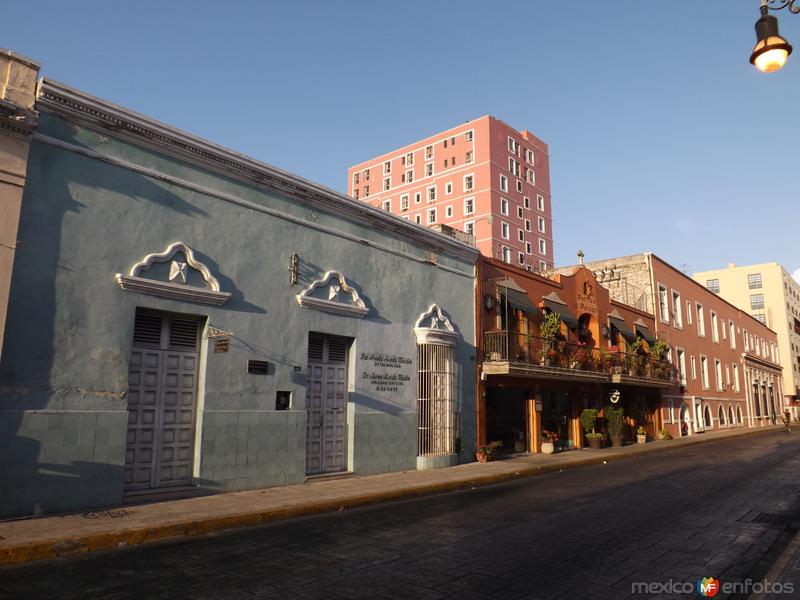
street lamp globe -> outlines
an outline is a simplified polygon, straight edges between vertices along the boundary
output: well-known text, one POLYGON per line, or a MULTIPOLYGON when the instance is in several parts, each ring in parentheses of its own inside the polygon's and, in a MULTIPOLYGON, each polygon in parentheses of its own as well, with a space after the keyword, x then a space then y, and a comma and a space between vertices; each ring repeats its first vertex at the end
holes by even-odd
POLYGON ((755 28, 757 36, 757 42, 751 55, 750 62, 763 72, 773 72, 783 67, 792 51, 792 47, 787 41, 779 35, 777 18, 767 14, 767 6, 761 6, 761 16, 755 24, 755 28))

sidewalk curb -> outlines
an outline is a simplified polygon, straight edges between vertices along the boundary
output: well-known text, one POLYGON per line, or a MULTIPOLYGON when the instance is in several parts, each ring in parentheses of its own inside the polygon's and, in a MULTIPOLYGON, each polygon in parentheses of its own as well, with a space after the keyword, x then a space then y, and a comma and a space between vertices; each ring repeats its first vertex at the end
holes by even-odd
POLYGON ((207 519, 194 519, 152 527, 142 526, 110 532, 103 532, 77 537, 56 537, 43 541, 23 543, 0 549, 0 566, 4 566, 112 549, 131 547, 162 540, 198 535, 323 513, 343 510, 390 501, 474 488, 547 473, 635 458, 701 444, 778 431, 772 427, 765 427, 716 438, 704 438, 688 441, 675 446, 644 448, 624 454, 592 456, 572 462, 541 465, 536 467, 526 466, 512 472, 496 473, 437 483, 430 483, 382 492, 345 496, 339 499, 308 503, 296 507, 248 512, 207 519))

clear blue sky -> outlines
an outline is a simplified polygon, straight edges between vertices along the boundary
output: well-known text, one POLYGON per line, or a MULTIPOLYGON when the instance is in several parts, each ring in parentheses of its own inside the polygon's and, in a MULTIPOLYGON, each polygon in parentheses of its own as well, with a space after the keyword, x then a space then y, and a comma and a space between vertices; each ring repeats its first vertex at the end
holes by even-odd
POLYGON ((768 75, 757 72, 747 61, 755 40, 753 26, 758 14, 758 0, 729 0, 725 2, 561 1, 532 0, 507 2, 409 0, 405 2, 356 1, 214 2, 203 1, 27 2, 19 18, 25 26, 4 27, 1 44, 41 61, 43 74, 344 192, 348 165, 486 113, 540 136, 550 144, 556 264, 573 264, 578 247, 591 260, 651 250, 676 265, 695 271, 726 265, 777 260, 791 271, 800 268, 800 169, 798 165, 800 77, 800 15, 777 11, 782 33, 798 49, 782 71, 768 75))

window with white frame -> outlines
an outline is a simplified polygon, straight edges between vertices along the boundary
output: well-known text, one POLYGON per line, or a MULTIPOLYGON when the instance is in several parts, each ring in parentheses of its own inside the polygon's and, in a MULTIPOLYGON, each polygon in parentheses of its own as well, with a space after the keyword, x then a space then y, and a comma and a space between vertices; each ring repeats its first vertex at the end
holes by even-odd
POLYGON ((668 323, 670 320, 669 315, 668 298, 668 294, 666 286, 660 284, 659 283, 657 287, 658 291, 659 313, 661 322, 668 323))
POLYGON ((404 158, 404 164, 407 166, 412 166, 414 163, 414 155, 412 151, 411 153, 407 153, 404 158))
POLYGON ((517 206, 517 216, 519 219, 523 219, 523 210, 521 206, 517 206))
POLYGON ((692 380, 696 380, 697 376, 696 363, 695 355, 690 357, 691 371, 691 376, 692 380))
POLYGON ((370 169, 368 168, 364 170, 364 180, 367 181, 370 179, 370 169))
POLYGON ((508 190, 508 178, 504 175, 500 174, 500 189, 505 192, 509 191, 508 190))
POLYGON ((535 164, 534 158, 534 154, 532 150, 526 149, 525 152, 526 157, 526 161, 531 164, 535 164))
POLYGON ((513 153, 516 154, 517 152, 517 143, 513 138, 509 136, 508 139, 508 151, 513 153))
POLYGON ((719 279, 707 279, 706 282, 706 286, 709 291, 719 294, 720 290, 719 279))
POLYGON ((539 195, 537 195, 537 209, 541 211, 545 211, 545 200, 543 196, 539 195))
POLYGON ((686 370, 685 353, 683 348, 676 348, 676 360, 678 371, 680 385, 686 386, 686 370))
POLYGON ((666 413, 664 417, 664 422, 668 424, 674 423, 674 400, 669 400, 666 409, 666 413))
POLYGON ((359 199, 359 189, 356 188, 354 191, 353 198, 355 199, 359 199))
POLYGON ((410 183, 414 181, 414 179, 413 170, 408 170, 404 173, 403 177, 403 181, 406 183, 410 183))
POLYGON ((731 349, 736 349, 736 344, 735 325, 733 321, 729 319, 729 340, 731 349))
POLYGON ((743 329, 743 340, 744 348, 745 352, 750 350, 750 346, 748 333, 746 329, 743 329))
POLYGON ((734 388, 736 392, 740 392, 740 385, 739 376, 738 365, 732 362, 733 374, 733 382, 734 388))
POLYGON ((529 254, 529 255, 533 253, 532 250, 532 246, 531 242, 525 242, 526 253, 529 254))
POLYGON ((718 319, 717 315, 714 311, 710 311, 711 320, 712 326, 712 341, 717 343, 719 342, 718 319))
POLYGON ((474 137, 474 132, 473 130, 469 130, 465 132, 465 141, 470 142, 472 142, 474 137))
POLYGON ((507 263, 511 264, 511 252, 510 248, 503 246, 502 249, 502 260, 507 263))
POLYGON ((547 251, 547 247, 546 240, 539 238, 538 243, 539 249, 539 253, 543 255, 546 255, 547 251))
POLYGON ((751 310, 756 310, 764 308, 764 295, 760 293, 758 294, 754 294, 750 295, 751 310))
POLYGON ((432 159, 433 157, 434 148, 433 145, 427 145, 425 149, 425 159, 428 160, 432 159))
POLYGON ((408 210, 409 206, 409 196, 410 195, 406 194, 400 197, 400 207, 402 211, 404 211, 408 210))
POLYGON ((387 175, 391 173, 391 161, 385 161, 383 165, 383 175, 387 175))
POLYGON ((414 200, 415 204, 417 204, 421 203, 421 192, 415 192, 414 196, 414 200))
POLYGON ((522 198, 524 199, 523 200, 524 208, 529 210, 531 209, 530 198, 526 196, 522 198))
POLYGON ((692 326, 693 322, 692 309, 692 302, 687 300, 686 304, 687 323, 692 326))
POLYGON ((525 237, 524 230, 522 229, 518 229, 518 238, 520 242, 524 242, 525 241, 525 237))
POLYGON ((391 179, 387 177, 388 178, 384 178, 383 183, 383 191, 387 191, 390 189, 391 185, 391 179))
POLYGON ((674 326, 678 328, 683 328, 682 311, 682 302, 681 298, 680 293, 673 290, 672 292, 673 316, 674 326))
POLYGON ((465 164, 469 164, 473 162, 474 158, 474 152, 470 150, 465 153, 465 164))
POLYGON ((427 223, 430 224, 435 224, 437 221, 437 213, 436 208, 432 208, 427 210, 427 223))
POLYGON ((707 357, 701 355, 700 359, 701 365, 701 369, 702 387, 705 389, 709 389, 709 379, 708 362, 707 357))
POLYGON ((359 183, 360 172, 355 172, 353 175, 353 185, 358 185, 359 183))
POLYGON ((445 194, 450 196, 453 192, 453 183, 448 181, 445 185, 445 194))
POLYGON ((452 205, 450 205, 445 208, 445 213, 447 218, 452 218, 453 216, 453 209, 452 205))
POLYGON ((547 263, 544 261, 540 260, 539 263, 539 270, 542 272, 546 271, 548 267, 547 263))
POLYGON ((470 174, 463 177, 463 191, 470 191, 474 189, 474 174, 470 174))
POLYGON ((421 224, 421 214, 417 213, 419 214, 414 215, 414 222, 417 224, 421 224))
POLYGON ((508 162, 509 160, 509 171, 515 176, 519 177, 519 165, 518 161, 514 158, 513 157, 509 157, 508 162))
POLYGON ((428 202, 432 202, 436 200, 436 186, 431 186, 427 188, 427 200, 428 202))
POLYGON ((730 386, 731 381, 730 374, 730 369, 728 365, 726 363, 725 368, 725 380, 726 386, 730 386))
POLYGON ((501 225, 501 234, 502 238, 507 239, 509 239, 510 235, 509 234, 510 229, 508 223, 502 222, 501 225))
POLYGON ((464 199, 464 215, 470 215, 474 213, 474 198, 470 197, 464 199))
POLYGON ((524 221, 525 229, 528 233, 529 232, 532 230, 531 226, 531 222, 529 219, 525 219, 524 221))
POLYGON ((523 252, 518 252, 518 261, 520 265, 524 265, 525 263, 525 256, 523 252))
POLYGON ((387 201, 383 201, 383 209, 390 212, 391 210, 391 200, 385 200, 387 201))
POLYGON ((520 180, 516 180, 516 186, 517 192, 521 193, 523 190, 523 186, 521 181, 520 180))
POLYGON ((747 278, 748 280, 748 289, 758 289, 762 288, 762 278, 760 272, 755 274, 748 274, 747 278))
POLYGON ((698 302, 696 304, 696 309, 698 329, 698 335, 702 337, 706 337, 706 331, 704 313, 704 309, 703 305, 698 302))
POLYGON ((433 162, 430 162, 425 164, 425 177, 429 177, 433 175, 433 169, 434 167, 433 162))
POLYGON ((726 340, 727 338, 727 331, 726 322, 723 318, 720 321, 720 326, 722 338, 722 340, 726 340))
POLYGON ((501 197, 500 200, 500 210, 501 214, 506 215, 510 214, 509 213, 509 203, 508 199, 501 197))
POLYGON ((719 359, 715 359, 715 382, 717 390, 723 390, 723 385, 722 374, 721 363, 719 359))
POLYGON ((538 231, 544 233, 546 232, 546 225, 545 220, 543 217, 539 216, 538 218, 537 216, 538 231))
POLYGON ((536 180, 535 173, 533 169, 527 169, 526 167, 526 179, 530 184, 534 185, 536 184, 536 180))
POLYGON ((464 223, 464 232, 470 234, 470 235, 474 235, 474 225, 475 225, 474 221, 469 221, 464 223))
POLYGON ((369 185, 365 185, 364 188, 364 196, 367 197, 370 195, 370 189, 369 185))

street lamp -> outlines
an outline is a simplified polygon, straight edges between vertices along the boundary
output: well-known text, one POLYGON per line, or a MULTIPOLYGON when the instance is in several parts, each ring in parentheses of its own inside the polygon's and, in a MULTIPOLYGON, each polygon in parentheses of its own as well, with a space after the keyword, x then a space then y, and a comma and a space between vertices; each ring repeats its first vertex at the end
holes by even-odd
POLYGON ((768 14, 769 9, 777 10, 788 7, 793 14, 800 13, 800 6, 794 7, 795 0, 761 0, 760 16, 755 25, 757 41, 750 58, 750 62, 763 72, 770 72, 778 70, 783 67, 792 51, 792 46, 783 38, 779 34, 777 18, 768 14))

